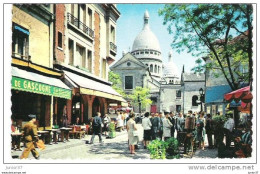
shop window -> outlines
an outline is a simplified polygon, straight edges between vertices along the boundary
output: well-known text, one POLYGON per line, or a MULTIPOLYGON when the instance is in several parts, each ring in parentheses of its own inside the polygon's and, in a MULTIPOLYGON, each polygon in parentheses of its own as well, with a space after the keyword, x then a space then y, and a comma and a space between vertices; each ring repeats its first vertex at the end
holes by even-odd
POLYGON ((15 58, 16 57, 23 59, 28 59, 29 57, 29 30, 26 29, 16 24, 13 24, 12 42, 12 54, 15 58))
POLYGON ((133 89, 133 76, 125 76, 125 89, 133 89))
POLYGON ((192 106, 198 106, 197 99, 198 101, 198 96, 196 95, 195 94, 192 98, 192 106))
POLYGON ((58 32, 58 47, 61 48, 62 48, 62 33, 60 32, 58 32))

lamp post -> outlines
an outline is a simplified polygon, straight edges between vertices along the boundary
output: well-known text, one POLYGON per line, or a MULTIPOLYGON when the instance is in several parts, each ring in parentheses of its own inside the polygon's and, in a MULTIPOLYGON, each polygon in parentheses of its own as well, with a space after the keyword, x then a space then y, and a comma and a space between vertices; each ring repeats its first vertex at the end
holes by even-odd
POLYGON ((139 110, 140 115, 141 113, 141 105, 140 96, 138 92, 138 98, 139 110))
POLYGON ((203 111, 202 103, 204 103, 204 90, 201 88, 199 89, 200 99, 201 111, 203 111))

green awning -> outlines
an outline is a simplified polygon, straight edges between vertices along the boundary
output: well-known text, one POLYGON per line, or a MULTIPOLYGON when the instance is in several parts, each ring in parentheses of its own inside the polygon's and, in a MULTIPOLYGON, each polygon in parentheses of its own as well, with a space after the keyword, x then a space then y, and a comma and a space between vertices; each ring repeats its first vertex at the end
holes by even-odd
POLYGON ((14 89, 29 92, 58 97, 67 99, 71 99, 71 90, 59 79, 54 78, 45 76, 31 72, 30 72, 16 68, 17 67, 12 67, 12 87, 10 88, 14 89))

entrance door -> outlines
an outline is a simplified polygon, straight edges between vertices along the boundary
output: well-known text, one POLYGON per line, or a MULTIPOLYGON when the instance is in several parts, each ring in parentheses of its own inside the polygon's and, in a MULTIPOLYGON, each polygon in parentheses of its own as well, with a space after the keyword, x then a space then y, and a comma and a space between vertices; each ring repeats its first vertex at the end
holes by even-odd
POLYGON ((93 103, 92 112, 92 117, 96 116, 96 113, 101 111, 99 99, 97 98, 95 98, 93 103))
POLYGON ((152 113, 156 113, 157 111, 157 106, 155 105, 151 105, 151 109, 150 112, 152 113))

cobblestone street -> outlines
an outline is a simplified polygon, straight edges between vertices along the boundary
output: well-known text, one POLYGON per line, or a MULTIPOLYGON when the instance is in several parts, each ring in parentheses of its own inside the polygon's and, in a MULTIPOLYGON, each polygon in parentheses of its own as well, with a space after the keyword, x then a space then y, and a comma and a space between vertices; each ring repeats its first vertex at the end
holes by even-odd
MULTIPOLYGON (((50 145, 46 145, 46 149, 42 151, 39 150, 41 155, 41 159, 72 159, 103 160, 114 160, 145 159, 150 159, 149 151, 147 149, 143 149, 142 143, 141 143, 143 135, 143 130, 141 125, 137 124, 139 132, 140 141, 139 142, 139 149, 137 150, 135 155, 130 154, 127 143, 128 138, 126 130, 121 132, 116 132, 117 136, 112 139, 106 139, 105 136, 102 136, 104 142, 102 145, 98 140, 98 136, 95 137, 94 144, 86 144, 86 141, 90 141, 91 135, 87 135, 82 139, 69 139, 69 142, 64 143, 60 142, 57 144, 50 145)), ((217 149, 205 149, 204 151, 200 150, 196 151, 192 158, 216 158, 217 154, 217 149)), ((17 158, 21 155, 22 151, 15 151, 11 153, 13 158, 17 158)), ((29 159, 34 159, 30 153, 29 159)), ((184 158, 189 158, 189 156, 184 156, 184 158)))

